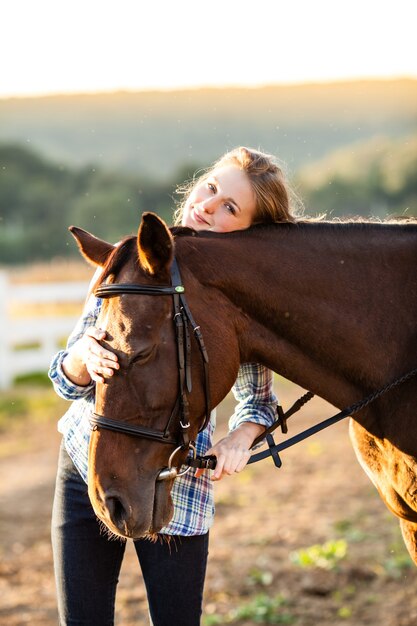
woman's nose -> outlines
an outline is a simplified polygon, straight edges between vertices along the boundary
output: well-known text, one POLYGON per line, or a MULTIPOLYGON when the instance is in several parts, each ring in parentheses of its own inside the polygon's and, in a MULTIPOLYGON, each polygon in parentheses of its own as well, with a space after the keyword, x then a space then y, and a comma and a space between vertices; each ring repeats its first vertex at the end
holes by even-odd
POLYGON ((216 199, 216 198, 211 197, 213 198, 208 198, 203 201, 202 201, 200 205, 203 211, 210 214, 214 212, 217 206, 216 199))

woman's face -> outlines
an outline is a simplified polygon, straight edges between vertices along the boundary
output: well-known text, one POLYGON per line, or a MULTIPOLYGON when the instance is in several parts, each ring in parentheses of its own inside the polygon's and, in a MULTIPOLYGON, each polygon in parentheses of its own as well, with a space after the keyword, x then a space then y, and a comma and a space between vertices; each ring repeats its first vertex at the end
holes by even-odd
POLYGON ((234 164, 228 164, 211 171, 207 179, 195 186, 187 200, 183 211, 182 225, 198 230, 208 230, 216 232, 226 232, 243 229, 250 226, 254 218, 256 206, 256 198, 247 175, 234 164))

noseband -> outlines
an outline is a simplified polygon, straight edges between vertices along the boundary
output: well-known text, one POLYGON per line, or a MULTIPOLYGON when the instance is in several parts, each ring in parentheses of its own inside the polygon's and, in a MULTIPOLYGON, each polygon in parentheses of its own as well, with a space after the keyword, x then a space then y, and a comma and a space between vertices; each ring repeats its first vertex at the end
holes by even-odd
POLYGON ((177 262, 174 258, 171 268, 171 285, 111 284, 102 284, 95 290, 95 295, 100 298, 108 298, 125 294, 160 296, 172 296, 178 361, 179 389, 175 404, 165 429, 161 431, 140 425, 133 425, 92 413, 90 420, 93 430, 100 428, 176 446, 168 461, 168 467, 161 470, 157 476, 157 481, 173 479, 186 473, 192 466, 180 472, 174 465, 174 458, 179 451, 191 450, 194 458, 196 458, 196 449, 194 443, 190 441, 188 430, 190 426, 189 415, 189 404, 187 394, 192 392, 191 365, 191 343, 190 326, 197 341, 202 356, 204 372, 205 418, 199 432, 206 428, 210 419, 210 402, 208 356, 200 329, 195 322, 187 303, 177 262), (180 433, 176 437, 171 433, 174 429, 180 433))

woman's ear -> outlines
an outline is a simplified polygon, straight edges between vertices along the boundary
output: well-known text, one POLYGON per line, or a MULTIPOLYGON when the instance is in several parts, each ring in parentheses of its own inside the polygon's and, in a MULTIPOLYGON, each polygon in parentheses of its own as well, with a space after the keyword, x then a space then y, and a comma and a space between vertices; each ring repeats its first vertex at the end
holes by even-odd
POLYGON ((147 212, 143 214, 141 223, 138 230, 137 245, 139 261, 143 269, 150 274, 157 274, 164 270, 169 270, 171 264, 173 259, 174 249, 174 243, 173 238, 165 223, 155 213, 147 212))
POLYGON ((74 226, 70 226, 69 229, 76 240, 80 251, 83 257, 90 263, 95 266, 104 266, 108 256, 112 253, 115 248, 113 245, 103 240, 97 238, 90 233, 80 228, 74 226))

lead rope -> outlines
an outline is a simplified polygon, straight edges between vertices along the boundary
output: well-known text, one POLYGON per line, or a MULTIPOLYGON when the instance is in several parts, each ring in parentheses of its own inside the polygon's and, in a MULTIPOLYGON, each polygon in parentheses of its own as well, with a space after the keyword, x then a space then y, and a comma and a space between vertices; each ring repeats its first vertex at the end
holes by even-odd
MULTIPOLYGON (((312 392, 308 392, 301 398, 281 417, 278 410, 278 418, 268 430, 255 440, 251 448, 259 441, 265 438, 268 446, 266 450, 260 452, 252 455, 247 463, 250 464, 257 462, 271 456, 276 467, 280 468, 282 463, 279 453, 283 450, 288 448, 304 440, 347 417, 353 415, 373 402, 383 395, 399 385, 414 377, 417 373, 417 367, 407 373, 382 387, 365 398, 347 407, 337 414, 309 428, 295 436, 288 439, 280 444, 276 444, 271 433, 279 426, 286 428, 286 419, 313 397, 312 392), (299 404, 298 408, 293 408, 299 404)), ((208 469, 214 469, 216 466, 216 457, 211 455, 204 457, 197 457, 194 459, 187 459, 187 463, 193 467, 208 469)))

